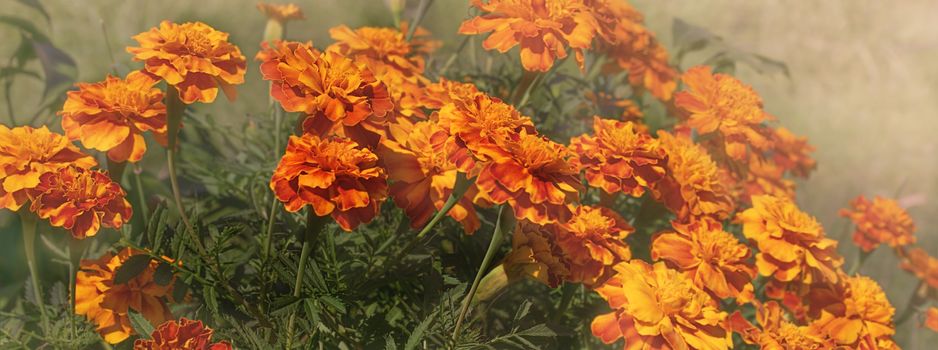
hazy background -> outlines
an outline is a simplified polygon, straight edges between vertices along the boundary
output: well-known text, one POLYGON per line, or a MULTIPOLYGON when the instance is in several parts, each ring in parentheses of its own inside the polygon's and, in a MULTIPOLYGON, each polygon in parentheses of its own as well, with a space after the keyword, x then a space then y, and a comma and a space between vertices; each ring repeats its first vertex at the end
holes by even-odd
MULTIPOLYGON (((796 133, 808 136, 817 149, 818 169, 810 179, 800 184, 798 200, 803 209, 818 217, 832 236, 842 242, 841 251, 850 259, 855 253, 845 222, 836 212, 858 194, 902 197, 919 227, 918 236, 923 248, 938 256, 938 238, 932 228, 938 226, 938 161, 938 97, 938 29, 934 29, 938 1, 906 0, 900 2, 848 0, 826 1, 772 1, 706 0, 682 1, 634 0, 634 5, 647 15, 646 23, 666 45, 670 45, 672 19, 678 17, 712 31, 734 46, 786 62, 792 76, 762 75, 743 67, 737 75, 764 96, 767 110, 796 133)), ((111 69, 105 32, 119 66, 136 68, 122 48, 135 43, 130 37, 158 24, 160 20, 200 20, 228 33, 250 60, 256 53, 265 23, 252 0, 149 1, 139 0, 40 0, 53 18, 49 33, 55 44, 77 60, 80 81, 99 81, 111 69)), ((306 21, 290 23, 288 37, 297 40, 311 40, 319 47, 331 41, 326 30, 331 26, 391 25, 391 18, 381 0, 309 0, 297 1, 308 16, 306 21)), ((860 271, 880 281, 897 310, 903 309, 915 279, 897 269, 897 261, 888 250, 878 250, 860 271)), ((267 98, 262 82, 253 60, 237 103, 219 102, 211 106, 213 114, 236 123, 263 113, 267 98)), ((467 12, 467 0, 436 0, 423 24, 439 39, 456 46, 456 28, 467 12)), ((20 78, 13 93, 18 119, 33 111, 40 85, 20 78)), ((926 349, 938 336, 917 328, 915 319, 904 326, 896 337, 910 349, 926 349)), ((0 15, 29 16, 39 28, 49 29, 41 17, 12 0, 0 0, 0 15)), ((19 39, 15 30, 0 24, 0 58, 8 57, 19 39)), ((4 237, 4 242, 18 242, 18 237, 4 237)), ((0 99, 0 111, 6 111, 5 102, 0 99)))

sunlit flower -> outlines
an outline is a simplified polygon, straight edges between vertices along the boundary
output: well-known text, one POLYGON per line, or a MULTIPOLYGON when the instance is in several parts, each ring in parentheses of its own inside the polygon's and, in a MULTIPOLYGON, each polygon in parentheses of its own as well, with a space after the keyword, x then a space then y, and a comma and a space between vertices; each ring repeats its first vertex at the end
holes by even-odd
POLYGON ((698 66, 687 70, 682 77, 683 82, 687 85, 687 89, 675 95, 675 105, 688 114, 685 124, 703 135, 717 133, 727 155, 736 160, 747 160, 748 145, 760 150, 768 149, 772 141, 761 133, 762 123, 772 118, 762 109, 762 99, 754 90, 733 77, 722 74, 713 74, 710 67, 698 66))
POLYGON ((70 231, 73 237, 80 239, 96 235, 101 226, 118 229, 131 218, 132 210, 129 202, 124 198, 126 194, 119 184, 111 180, 108 175, 99 171, 80 168, 72 166, 59 169, 58 171, 44 174, 40 179, 40 183, 30 191, 31 205, 30 210, 36 213, 40 218, 49 219, 50 224, 55 227, 62 227, 70 231))
POLYGON ((439 110, 448 104, 458 101, 472 101, 480 92, 474 84, 449 80, 445 78, 441 77, 439 81, 425 86, 420 97, 420 102, 423 107, 433 110, 439 110))
POLYGON ((474 94, 470 99, 453 101, 444 105, 438 113, 439 125, 449 133, 455 140, 454 147, 448 151, 449 157, 463 172, 468 172, 474 167, 475 161, 480 160, 485 161, 496 155, 500 156, 503 151, 497 144, 500 140, 504 140, 510 135, 517 134, 523 130, 530 134, 535 134, 534 126, 530 118, 523 116, 511 106, 498 99, 482 94, 474 94))
POLYGON ((43 126, 37 129, 29 126, 16 127, 11 129, 4 125, 0 125, 0 185, 0 208, 4 208, 14 211, 18 210, 28 199, 28 190, 32 189, 39 185, 41 176, 71 165, 82 168, 90 168, 98 164, 91 156, 84 154, 64 136, 49 131, 47 127, 43 126))
POLYGON ((846 287, 838 305, 832 306, 822 312, 820 318, 812 322, 809 326, 828 336, 839 345, 854 349, 875 350, 881 349, 878 344, 880 339, 889 339, 895 332, 892 322, 894 310, 878 283, 864 275, 854 277, 846 277, 845 282, 846 287))
POLYGON ((775 301, 771 301, 756 309, 756 318, 760 327, 753 325, 743 317, 739 310, 728 317, 728 327, 741 336, 742 340, 749 344, 758 345, 762 349, 781 350, 794 349, 833 349, 833 343, 826 340, 824 336, 815 333, 809 327, 796 325, 786 318, 782 308, 775 301))
POLYGON ((564 255, 555 238, 561 228, 556 224, 538 225, 526 220, 522 220, 517 223, 512 236, 512 249, 505 258, 504 265, 507 273, 511 276, 527 276, 553 288, 563 283, 570 274, 564 255))
POLYGON ((484 165, 480 171, 476 182, 479 192, 476 199, 488 203, 500 204, 508 203, 513 210, 516 218, 528 220, 538 224, 565 222, 571 218, 572 213, 567 204, 577 199, 578 190, 581 186, 577 170, 571 163, 572 153, 564 146, 551 141, 541 136, 522 132, 509 138, 496 140, 500 155, 484 165))
POLYGON ((266 16, 271 19, 281 23, 285 23, 291 20, 301 20, 305 18, 301 8, 295 4, 291 3, 283 4, 279 4, 259 2, 257 5, 257 9, 266 16))
POLYGON ((850 203, 852 209, 841 209, 840 215, 851 219, 856 226, 853 236, 853 240, 863 251, 870 252, 883 243, 894 248, 910 245, 916 242, 914 234, 916 228, 912 219, 905 210, 894 200, 877 196, 871 201, 863 196, 859 196, 850 203))
MULTIPOLYGON (((783 197, 791 199, 795 199, 795 185, 791 180, 784 178, 784 169, 780 167, 771 160, 764 159, 753 154, 746 165, 747 167, 744 176, 745 180, 741 182, 737 200, 742 203, 749 203, 751 197, 761 195, 770 195, 778 197, 783 197)), ((729 176, 738 176, 738 174, 730 173, 729 176)))
POLYGON ((651 265, 639 259, 614 266, 617 273, 596 290, 608 303, 614 312, 597 316, 591 323, 591 332, 605 343, 610 344, 621 338, 625 339, 624 349, 695 349, 724 350, 732 347, 731 333, 723 327, 727 315, 708 294, 694 286, 693 282, 682 273, 668 268, 661 262, 651 265))
POLYGON ((458 33, 471 35, 492 32, 482 44, 486 50, 497 50, 503 54, 519 44, 521 61, 525 70, 546 72, 553 66, 555 59, 567 58, 567 46, 575 53, 575 58, 582 69, 584 60, 583 51, 589 48, 597 31, 598 24, 587 6, 581 0, 490 0, 486 3, 481 0, 472 0, 473 6, 481 10, 483 14, 463 22, 458 33))
POLYGON ((133 332, 128 314, 129 310, 141 313, 153 326, 158 325, 173 317, 165 302, 171 291, 172 281, 163 286, 155 282, 153 277, 158 263, 153 260, 140 274, 124 283, 118 284, 114 281, 116 271, 128 258, 146 252, 126 247, 116 255, 107 253, 96 260, 82 260, 76 277, 75 310, 77 314, 86 316, 88 320, 96 324, 97 330, 108 343, 116 344, 129 337, 133 332))
POLYGON ((606 193, 613 194, 620 192, 639 197, 650 187, 663 178, 666 172, 666 152, 658 146, 658 141, 633 122, 624 122, 594 117, 593 125, 594 135, 583 135, 572 139, 570 149, 580 156, 576 159, 579 167, 585 170, 585 176, 590 186, 603 189, 606 193))
POLYGON ((384 170, 377 166, 378 157, 369 150, 346 138, 336 137, 322 139, 312 134, 290 137, 286 150, 277 167, 270 182, 270 187, 288 211, 295 212, 307 205, 319 216, 331 215, 345 231, 351 231, 360 224, 370 222, 377 214, 381 204, 387 195, 387 176, 384 170))
POLYGON ((134 343, 134 350, 232 350, 231 344, 226 341, 212 343, 212 337, 214 332, 211 328, 204 326, 202 322, 187 319, 184 317, 178 320, 169 320, 158 326, 150 335, 150 339, 137 339, 134 343))
POLYGON ((301 112, 309 115, 303 125, 304 131, 314 133, 320 136, 333 132, 353 139, 373 148, 383 133, 386 115, 394 107, 385 84, 376 79, 371 70, 363 63, 357 62, 334 51, 321 53, 309 43, 287 42, 280 41, 270 47, 264 42, 265 49, 258 54, 258 59, 263 61, 260 68, 264 79, 271 81, 271 94, 287 112, 301 112))
POLYGON ((932 257, 924 250, 920 248, 914 248, 906 250, 904 249, 900 250, 900 256, 902 260, 900 264, 901 268, 913 274, 933 289, 938 289, 938 258, 932 257))
POLYGON ((754 298, 752 282, 756 275, 755 269, 748 261, 751 255, 750 249, 731 234, 723 230, 721 223, 709 218, 704 218, 691 223, 673 223, 673 231, 666 231, 655 236, 652 242, 651 255, 653 259, 665 261, 669 266, 685 273, 697 287, 710 293, 719 299, 736 298, 738 302, 747 302, 754 298))
POLYGON ((658 139, 662 148, 668 156, 667 169, 667 177, 660 182, 655 194, 669 208, 677 214, 679 220, 685 220, 691 217, 710 216, 719 219, 727 218, 735 207, 726 184, 723 180, 716 165, 704 148, 694 143, 688 138, 671 134, 661 129, 658 133, 658 139))
POLYGON ((156 27, 133 37, 141 47, 128 47, 126 51, 133 55, 134 60, 143 61, 145 65, 144 71, 165 81, 177 89, 180 99, 187 105, 197 101, 207 103, 214 102, 220 88, 231 101, 236 97, 235 85, 243 83, 246 69, 246 60, 238 47, 228 42, 228 34, 217 30, 201 22, 190 22, 179 24, 164 20, 156 27))
POLYGON ((768 293, 773 297, 777 297, 773 290, 780 291, 790 284, 794 286, 825 282, 833 283, 839 280, 837 272, 844 260, 836 253, 837 241, 827 238, 821 226, 814 218, 803 212, 790 199, 767 196, 757 196, 752 198, 753 207, 744 211, 738 215, 738 220, 742 223, 744 236, 753 241, 760 251, 756 256, 756 266, 760 275, 770 277, 768 293))
POLYGON ((938 307, 930 307, 925 313, 925 318, 924 325, 933 331, 938 332, 938 307))
MULTIPOLYGON (((415 228, 423 227, 434 213, 441 208, 452 193, 457 180, 458 168, 444 154, 446 143, 450 141, 448 133, 432 121, 421 121, 415 124, 404 120, 389 126, 388 138, 383 140, 378 153, 386 165, 389 179, 395 182, 390 186, 390 195, 396 204, 403 209, 410 219, 411 226, 415 228)), ((470 188, 469 192, 448 212, 449 216, 462 223, 466 233, 470 233, 479 228, 480 223, 472 203, 475 188, 470 188)))
POLYGON ((816 161, 809 154, 815 150, 814 147, 807 143, 807 138, 797 136, 784 127, 773 128, 770 138, 772 143, 772 158, 773 162, 786 171, 790 172, 796 176, 807 177, 810 172, 816 168, 816 161))
POLYGON ((63 109, 59 113, 62 117, 62 126, 70 140, 78 140, 87 148, 106 152, 109 159, 116 162, 136 162, 140 160, 147 149, 143 132, 152 131, 158 142, 165 145, 167 128, 166 107, 162 102, 163 92, 154 86, 158 81, 145 74, 135 70, 122 79, 109 75, 104 81, 96 83, 77 83, 78 91, 69 91, 63 109))

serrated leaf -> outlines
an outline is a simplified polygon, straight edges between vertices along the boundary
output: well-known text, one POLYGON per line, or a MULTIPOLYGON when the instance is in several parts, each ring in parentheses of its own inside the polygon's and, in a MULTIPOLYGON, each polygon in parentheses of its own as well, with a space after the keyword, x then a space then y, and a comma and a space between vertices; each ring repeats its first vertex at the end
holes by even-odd
POLYGON ((552 330, 544 324, 539 324, 529 328, 515 333, 515 335, 527 337, 554 337, 558 334, 552 330))
POLYGON ((404 346, 404 350, 414 350, 423 338, 430 324, 436 319, 437 313, 433 312, 424 319, 414 330, 408 338, 404 346))
POLYGON ((172 280, 173 274, 173 268, 168 264, 164 262, 161 262, 156 269, 153 275, 153 279, 155 283, 161 286, 165 286, 169 284, 172 280))
POLYGON ((149 255, 143 254, 137 254, 129 257, 122 265, 116 269, 114 280, 114 284, 123 284, 136 277, 146 269, 151 259, 149 255))
POLYGON ((32 40, 42 42, 49 42, 48 37, 40 31, 28 20, 22 18, 11 16, 4 15, 0 15, 0 23, 8 24, 15 27, 24 32, 29 34, 32 40))
POLYGON ((343 314, 346 313, 346 308, 344 304, 338 299, 332 296, 328 296, 323 296, 319 298, 319 302, 320 301, 338 311, 343 314))
POLYGON ((129 310, 128 314, 131 324, 133 328, 136 332, 144 337, 147 337, 153 332, 154 328, 146 318, 142 315, 132 310, 129 310))
POLYGON ((390 335, 386 335, 386 343, 385 350, 397 350, 397 346, 395 341, 390 335))
POLYGON ((209 285, 205 285, 203 288, 203 296, 208 307, 213 313, 217 314, 219 309, 217 297, 217 292, 213 286, 209 285))

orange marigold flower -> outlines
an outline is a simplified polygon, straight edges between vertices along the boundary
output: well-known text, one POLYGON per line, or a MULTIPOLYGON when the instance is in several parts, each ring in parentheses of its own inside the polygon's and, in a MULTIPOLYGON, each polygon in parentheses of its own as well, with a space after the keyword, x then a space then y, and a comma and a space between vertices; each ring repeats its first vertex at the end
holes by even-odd
POLYGON ((820 318, 812 322, 809 326, 833 340, 836 344, 854 349, 874 350, 881 349, 878 345, 880 339, 890 339, 895 332, 892 322, 894 310, 878 283, 866 276, 846 277, 844 292, 839 301, 840 305, 822 311, 820 318))
POLYGON ((726 219, 733 210, 734 204, 717 166, 703 147, 694 143, 687 137, 673 135, 661 129, 658 133, 658 139, 668 158, 667 165, 667 177, 660 182, 654 194, 668 207, 677 214, 679 220, 684 221, 692 217, 711 216, 718 219, 726 219))
POLYGON ((212 337, 214 332, 211 328, 204 326, 201 321, 190 320, 184 317, 178 320, 168 320, 156 328, 150 335, 151 339, 137 339, 134 343, 134 350, 232 350, 232 345, 226 341, 212 343, 212 337))
POLYGON ((172 281, 163 286, 155 282, 153 276, 159 263, 152 260, 148 267, 135 277, 124 283, 118 284, 114 282, 115 272, 131 256, 142 254, 146 252, 126 247, 116 255, 107 253, 96 260, 82 260, 76 278, 76 294, 75 312, 86 317, 97 325, 97 330, 108 343, 116 344, 129 337, 133 332, 128 314, 130 309, 142 314, 153 326, 158 325, 173 317, 165 302, 165 298, 171 295, 172 281))
POLYGON ((541 136, 522 132, 510 138, 496 140, 497 146, 503 154, 484 165, 480 171, 476 183, 479 190, 476 200, 498 204, 508 203, 513 210, 516 218, 528 220, 538 224, 565 222, 571 218, 572 213, 567 204, 577 199, 578 190, 581 186, 577 170, 571 163, 572 153, 564 146, 551 141, 541 136))
POLYGON ((833 283, 838 281, 838 271, 844 260, 836 253, 837 241, 826 237, 822 227, 814 218, 803 212, 789 199, 770 196, 756 196, 752 198, 753 207, 738 214, 738 220, 742 223, 744 236, 753 241, 760 251, 756 256, 756 266, 760 275, 770 277, 768 293, 777 298, 778 293, 769 293, 773 290, 781 292, 787 284, 802 285, 826 282, 833 283))
POLYGON ((530 118, 523 116, 513 107, 496 98, 481 94, 476 94, 465 100, 455 100, 443 106, 438 113, 439 125, 447 131, 455 140, 454 146, 448 153, 453 162, 464 172, 469 172, 475 165, 476 160, 485 161, 496 155, 500 156, 503 152, 496 143, 522 131, 532 134, 536 132, 534 126, 530 118))
POLYGON ((439 81, 428 85, 424 87, 423 92, 420 96, 420 102, 423 107, 434 110, 439 110, 448 104, 458 101, 469 101, 475 99, 475 96, 481 94, 474 84, 449 80, 445 78, 441 77, 439 81))
POLYGON ((217 30, 201 22, 190 22, 179 24, 164 20, 160 25, 133 37, 141 47, 127 47, 127 52, 133 54, 134 60, 145 62, 144 71, 165 81, 177 89, 180 99, 187 105, 197 101, 207 103, 214 102, 220 88, 231 101, 236 97, 235 85, 243 83, 246 70, 246 60, 238 47, 228 42, 228 34, 217 30))
POLYGON ((723 327, 727 314, 719 310, 719 305, 705 292, 695 287, 692 281, 682 273, 668 268, 661 262, 651 265, 639 259, 614 266, 617 273, 595 290, 608 302, 613 312, 597 316, 591 323, 591 332, 605 343, 610 344, 621 338, 625 339, 624 349, 695 349, 724 350, 732 347, 731 333, 723 327))
POLYGON ((773 145, 772 150, 772 160, 781 168, 792 173, 796 176, 807 177, 810 172, 816 168, 816 162, 809 154, 815 150, 814 147, 807 143, 807 138, 797 136, 787 129, 782 127, 772 129, 770 138, 773 145))
MULTIPOLYGON (((411 226, 415 228, 423 227, 437 210, 441 209, 456 185, 458 169, 443 153, 449 138, 449 134, 433 121, 423 121, 413 124, 403 119, 400 122, 389 126, 388 138, 383 140, 378 152, 382 160, 386 165, 389 179, 395 181, 390 187, 390 194, 395 203, 402 208, 410 219, 411 226)), ((449 216, 462 223, 466 233, 471 233, 480 227, 480 223, 472 203, 474 187, 470 187, 469 192, 448 212, 449 216)))
POLYGON ((494 49, 504 53, 520 44, 520 52, 521 62, 525 70, 546 72, 553 66, 554 60, 567 58, 567 46, 575 53, 575 57, 582 70, 584 62, 583 51, 589 48, 598 29, 598 24, 587 6, 581 0, 490 0, 486 3, 481 0, 473 0, 472 5, 481 10, 484 14, 462 22, 458 33, 471 35, 492 32, 483 43, 483 48, 490 50, 494 49))
POLYGON ((851 219, 856 226, 853 236, 853 240, 864 252, 870 252, 883 243, 895 248, 906 246, 917 242, 914 233, 916 228, 912 219, 905 210, 894 200, 877 196, 871 201, 861 195, 849 203, 853 209, 841 209, 840 215, 851 219))
POLYGON ((913 248, 908 250, 900 249, 900 256, 902 260, 900 264, 901 268, 913 274, 933 289, 938 289, 938 258, 932 257, 924 250, 920 248, 913 248))
MULTIPOLYGON (((744 175, 746 180, 739 184, 741 188, 738 194, 737 201, 748 204, 751 197, 761 195, 770 195, 778 197, 783 197, 791 199, 795 199, 795 185, 791 180, 784 178, 784 169, 780 167, 771 160, 764 159, 753 154, 747 164, 747 170, 744 175)), ((738 175, 730 171, 726 174, 735 178, 738 175)))
POLYGON ((706 217, 691 223, 672 223, 674 230, 660 233, 652 240, 651 255, 653 259, 665 261, 669 266, 683 272, 693 281, 696 286, 714 295, 717 299, 736 298, 739 303, 748 302, 754 298, 752 282, 756 275, 755 269, 748 261, 751 255, 750 249, 731 234, 723 230, 721 222, 706 217))
POLYGON ((292 3, 282 4, 278 4, 259 2, 256 6, 259 11, 266 16, 271 19, 281 23, 285 23, 291 20, 301 20, 305 18, 301 8, 297 5, 292 3))
POLYGON ((520 221, 514 233, 511 253, 506 258, 506 266, 511 273, 527 275, 553 288, 563 282, 582 283, 588 286, 596 286, 614 273, 612 266, 631 259, 631 252, 624 240, 634 230, 626 221, 613 211, 599 207, 580 206, 574 209, 572 218, 567 222, 560 224, 537 225, 527 221, 520 221))
POLYGON ((64 136, 49 131, 47 127, 43 126, 37 129, 29 126, 16 127, 11 129, 4 125, 0 125, 0 185, 0 208, 4 208, 14 211, 18 210, 28 199, 28 191, 38 186, 43 175, 71 165, 83 168, 90 168, 98 164, 93 157, 84 154, 64 136))
POLYGON ((381 203, 387 196, 387 175, 384 169, 377 166, 378 159, 375 154, 351 140, 339 137, 323 138, 308 133, 299 137, 291 135, 285 152, 273 174, 270 185, 277 198, 285 204, 286 210, 294 213, 309 204, 318 216, 331 215, 345 231, 351 231, 360 224, 370 222, 377 214, 381 203))
POLYGON ((675 105, 687 113, 686 125, 697 130, 702 135, 716 133, 720 136, 727 155, 736 160, 747 160, 747 145, 760 150, 768 149, 772 141, 761 133, 762 123, 772 118, 762 109, 762 98, 750 87, 728 75, 712 73, 709 66, 696 66, 686 71, 681 78, 687 86, 687 91, 679 92, 675 97, 675 105))
POLYGON ((570 149, 580 156, 575 159, 579 168, 585 169, 585 176, 590 186, 603 189, 606 193, 613 194, 620 192, 639 198, 646 189, 651 187, 665 176, 666 171, 665 167, 667 159, 664 150, 659 147, 658 141, 634 123, 594 117, 593 125, 594 135, 582 135, 571 140, 570 149))
POLYGON ((99 171, 70 166, 57 171, 44 174, 40 179, 40 183, 29 192, 32 202, 30 210, 37 213, 40 218, 49 219, 50 224, 55 227, 62 227, 70 231, 73 237, 80 239, 96 235, 101 226, 118 229, 131 218, 132 210, 130 204, 125 198, 126 194, 119 184, 111 180, 108 175, 99 171))
POLYGON ((84 147, 106 152, 109 159, 116 162, 136 162, 140 160, 147 149, 143 132, 152 131, 158 142, 165 146, 167 141, 167 127, 166 106, 162 103, 163 95, 160 89, 154 87, 157 81, 148 75, 135 70, 122 79, 109 75, 104 81, 96 83, 77 83, 78 91, 69 91, 63 109, 59 113, 62 117, 62 126, 70 140, 80 140, 84 147))
POLYGON ((770 301, 761 307, 757 307, 756 318, 760 327, 753 325, 743 317, 739 311, 734 312, 728 319, 727 324, 730 329, 739 334, 746 343, 760 346, 761 349, 834 349, 834 344, 828 341, 821 335, 815 334, 814 330, 806 326, 800 326, 789 321, 786 317, 781 307, 774 301, 770 301))
POLYGON ((926 311, 926 315, 924 325, 933 331, 938 332, 938 307, 931 307, 926 311))

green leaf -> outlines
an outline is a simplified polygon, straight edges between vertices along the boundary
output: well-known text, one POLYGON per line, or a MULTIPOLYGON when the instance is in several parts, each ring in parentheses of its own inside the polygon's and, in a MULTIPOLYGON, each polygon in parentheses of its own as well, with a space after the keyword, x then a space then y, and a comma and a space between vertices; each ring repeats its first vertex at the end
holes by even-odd
POLYGON ((685 54, 703 49, 708 45, 714 42, 722 42, 722 38, 714 34, 705 28, 691 24, 679 18, 675 18, 672 25, 672 34, 674 46, 677 48, 675 56, 678 63, 685 54))
POLYGON ((45 75, 45 86, 42 97, 45 97, 57 94, 61 90, 65 90, 74 82, 78 72, 76 63, 68 54, 48 42, 41 42, 33 40, 33 46, 40 61, 45 75))
POLYGON ((161 262, 154 273, 153 278, 155 283, 161 286, 165 286, 169 284, 172 280, 173 274, 173 268, 168 264, 164 262, 161 262))
POLYGON ((32 8, 40 13, 45 19, 47 23, 51 24, 51 19, 48 13, 42 5, 38 0, 16 0, 20 3, 24 5, 32 8))
POLYGON ((425 334, 430 324, 436 319, 437 313, 433 312, 424 319, 414 330, 408 338, 404 346, 404 350, 412 350, 416 349, 420 341, 423 340, 425 334))
POLYGON ((4 23, 17 28, 22 31, 29 34, 33 41, 44 42, 48 42, 50 41, 47 36, 40 31, 28 20, 22 18, 11 16, 4 15, 0 15, 0 23, 4 23))
POLYGON ((397 346, 395 341, 390 335, 386 335, 386 343, 385 350, 397 350, 397 346))
POLYGON ((123 284, 136 277, 147 268, 151 259, 149 255, 144 254, 132 255, 115 271, 114 284, 123 284))
POLYGON ((203 296, 208 307, 214 314, 217 314, 219 309, 217 297, 217 293, 215 287, 211 285, 203 285, 203 296))
POLYGON ((142 315, 132 310, 129 310, 128 314, 131 324, 133 328, 136 332, 144 337, 147 337, 153 332, 154 328, 146 318, 142 315))
POLYGON ((180 278, 176 278, 173 288, 173 299, 179 301, 183 301, 189 289, 189 285, 184 281, 180 278))
POLYGON ((344 304, 338 299, 332 296, 323 296, 319 298, 320 301, 338 311, 343 314, 346 313, 346 308, 344 304))

